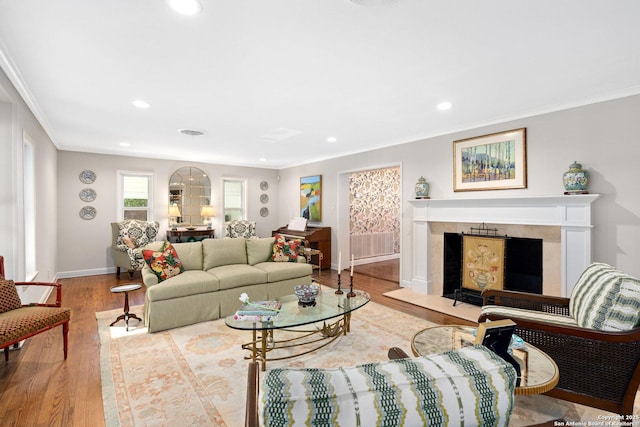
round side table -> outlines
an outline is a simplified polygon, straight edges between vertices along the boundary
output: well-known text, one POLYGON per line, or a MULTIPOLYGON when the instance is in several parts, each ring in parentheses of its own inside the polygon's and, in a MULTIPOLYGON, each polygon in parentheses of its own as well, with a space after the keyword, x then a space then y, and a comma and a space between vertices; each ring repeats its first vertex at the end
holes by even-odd
MULTIPOLYGON (((554 360, 541 350, 525 342, 524 347, 512 349, 512 355, 520 365, 522 375, 520 385, 513 390, 515 395, 525 395, 542 394, 554 388, 559 380, 559 370, 554 360)), ((411 345, 414 355, 420 356, 458 349, 475 343, 475 328, 461 325, 440 325, 421 330, 414 335, 411 345)))
POLYGON ((125 320, 126 331, 128 331, 128 323, 130 318, 140 321, 143 321, 133 313, 129 313, 129 307, 128 294, 130 291, 134 291, 139 289, 143 286, 141 284, 134 283, 128 284, 111 287, 110 290, 113 293, 124 293, 124 313, 118 316, 116 320, 109 325, 112 326, 121 320, 125 320))

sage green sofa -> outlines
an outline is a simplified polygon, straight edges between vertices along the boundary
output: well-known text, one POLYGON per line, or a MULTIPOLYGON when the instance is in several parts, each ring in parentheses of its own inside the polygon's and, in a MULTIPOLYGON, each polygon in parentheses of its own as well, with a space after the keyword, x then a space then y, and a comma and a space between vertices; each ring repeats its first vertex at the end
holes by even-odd
MULTIPOLYGON (((293 293, 293 286, 300 284, 311 283, 312 266, 306 263, 304 257, 298 257, 296 262, 272 262, 272 255, 274 237, 266 238, 205 239, 199 242, 179 243, 172 243, 185 270, 178 275, 160 282, 146 263, 142 270, 142 278, 146 287, 144 317, 149 332, 155 332, 210 320, 214 320, 234 313, 240 305, 239 296, 246 292, 253 301, 272 299, 293 293)), ((164 242, 160 241, 149 244, 145 249, 161 250, 164 242)))

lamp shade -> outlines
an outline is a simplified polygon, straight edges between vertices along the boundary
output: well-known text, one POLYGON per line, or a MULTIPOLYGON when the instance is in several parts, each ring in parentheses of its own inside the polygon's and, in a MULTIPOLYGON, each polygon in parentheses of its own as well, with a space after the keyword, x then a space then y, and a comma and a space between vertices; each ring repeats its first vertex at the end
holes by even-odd
POLYGON ((181 214, 178 206, 176 205, 170 205, 169 208, 169 217, 177 217, 181 216, 181 214))
POLYGON ((209 205, 203 205, 205 206, 201 206, 201 208, 200 215, 203 217, 211 217, 215 216, 214 209, 214 207, 209 205))

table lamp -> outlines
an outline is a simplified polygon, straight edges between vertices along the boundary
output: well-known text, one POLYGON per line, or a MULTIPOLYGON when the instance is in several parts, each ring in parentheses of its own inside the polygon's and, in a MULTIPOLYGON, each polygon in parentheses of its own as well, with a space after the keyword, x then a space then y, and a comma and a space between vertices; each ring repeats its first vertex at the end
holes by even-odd
POLYGON ((177 230, 177 218, 181 216, 181 214, 178 206, 176 205, 170 205, 169 208, 170 225, 172 230, 177 230))
POLYGON ((207 229, 211 229, 212 221, 212 217, 215 216, 214 209, 214 207, 209 205, 203 205, 202 207, 201 205, 201 210, 200 214, 204 219, 203 223, 207 226, 207 229))

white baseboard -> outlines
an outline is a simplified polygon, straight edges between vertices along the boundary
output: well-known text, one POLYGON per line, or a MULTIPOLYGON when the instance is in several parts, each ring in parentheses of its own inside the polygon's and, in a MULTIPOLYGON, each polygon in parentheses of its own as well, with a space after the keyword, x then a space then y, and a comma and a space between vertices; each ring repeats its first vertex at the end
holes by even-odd
POLYGON ((398 252, 397 254, 393 254, 373 257, 363 258, 354 260, 354 265, 363 265, 378 262, 390 260, 394 259, 398 259, 400 258, 400 254, 398 252))
POLYGON ((106 267, 108 268, 103 268, 84 270, 80 270, 60 272, 57 275, 58 278, 69 278, 89 276, 98 275, 111 274, 115 273, 116 269, 115 267, 106 267))

